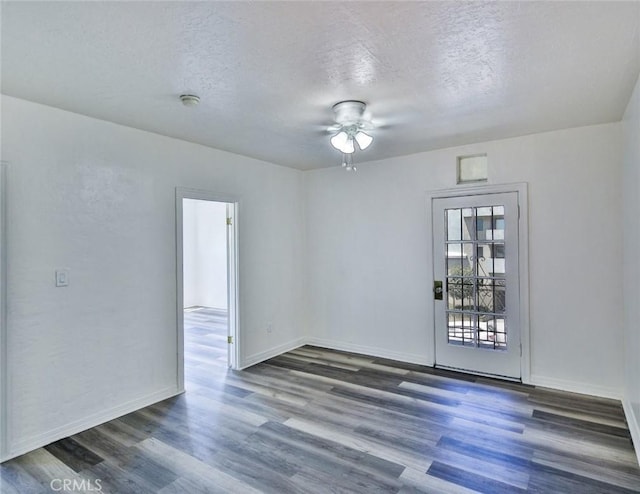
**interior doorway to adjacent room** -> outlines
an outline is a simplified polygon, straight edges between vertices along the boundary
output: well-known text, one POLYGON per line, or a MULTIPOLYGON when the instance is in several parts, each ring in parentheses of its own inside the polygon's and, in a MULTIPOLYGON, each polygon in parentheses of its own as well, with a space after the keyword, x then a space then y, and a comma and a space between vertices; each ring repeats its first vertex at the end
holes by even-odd
POLYGON ((204 192, 178 189, 177 196, 178 306, 178 378, 183 389, 185 382, 206 384, 216 372, 230 367, 235 368, 237 360, 237 307, 236 216, 237 203, 222 199, 217 195, 204 192))

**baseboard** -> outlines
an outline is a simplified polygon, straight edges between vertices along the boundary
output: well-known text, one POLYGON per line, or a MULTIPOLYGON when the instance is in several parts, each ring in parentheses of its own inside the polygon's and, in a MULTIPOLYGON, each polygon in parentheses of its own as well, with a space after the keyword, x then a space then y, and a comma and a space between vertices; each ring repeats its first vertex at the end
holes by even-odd
POLYGON ((38 435, 20 441, 14 444, 9 444, 7 455, 0 460, 2 462, 11 459, 47 445, 62 438, 68 437, 104 423, 153 404, 181 393, 175 385, 109 409, 89 416, 38 435))
POLYGON ((433 368, 433 362, 429 361, 426 356, 419 354, 414 354, 394 351, 378 347, 373 347, 346 342, 310 337, 305 340, 307 344, 324 348, 355 353, 364 355, 389 359, 404 362, 428 366, 433 368))
POLYGON ((307 337, 301 337, 269 349, 250 356, 242 360, 241 365, 237 368, 240 370, 245 369, 256 364, 269 359, 297 348, 307 343, 307 337))
POLYGON ((624 411, 628 427, 629 428, 638 463, 640 466, 640 417, 636 417, 632 406, 630 402, 625 397, 622 401, 624 411))
POLYGON ((535 375, 531 375, 528 384, 576 393, 589 395, 598 397, 622 400, 622 391, 619 389, 611 388, 604 386, 592 385, 584 383, 551 378, 535 375))

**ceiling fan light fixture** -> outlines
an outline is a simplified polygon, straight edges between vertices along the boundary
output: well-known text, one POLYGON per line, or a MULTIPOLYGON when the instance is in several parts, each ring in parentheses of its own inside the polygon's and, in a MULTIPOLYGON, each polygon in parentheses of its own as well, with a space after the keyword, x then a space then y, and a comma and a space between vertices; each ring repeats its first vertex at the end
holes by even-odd
POLYGON ((330 141, 332 146, 338 150, 342 151, 343 148, 349 139, 349 138, 348 134, 344 131, 340 131, 340 132, 332 137, 331 137, 330 141))
POLYGON ((370 136, 364 132, 360 131, 358 131, 355 136, 355 139, 359 146, 360 150, 364 150, 369 147, 373 140, 373 137, 370 136))
POLYGON ((347 154, 351 154, 355 152, 355 147, 353 138, 350 135, 347 140, 341 149, 342 152, 347 154))
POLYGON ((330 139, 332 146, 343 153, 348 154, 354 153, 355 151, 354 139, 349 133, 343 130, 341 131, 330 139))
POLYGON ((356 150, 356 144, 361 151, 369 147, 374 138, 361 130, 363 128, 367 129, 372 128, 371 122, 364 116, 366 105, 364 102, 353 100, 348 100, 337 103, 332 108, 335 114, 335 120, 337 125, 330 129, 339 132, 330 138, 331 145, 342 153, 342 167, 349 171, 357 171, 353 163, 353 156, 356 150))

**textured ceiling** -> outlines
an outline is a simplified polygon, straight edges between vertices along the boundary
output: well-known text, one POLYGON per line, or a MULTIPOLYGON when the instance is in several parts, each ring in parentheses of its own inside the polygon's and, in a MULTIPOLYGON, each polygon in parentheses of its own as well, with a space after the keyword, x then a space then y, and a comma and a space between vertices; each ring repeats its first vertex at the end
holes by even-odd
POLYGON ((376 141, 366 152, 356 154, 356 163, 438 148, 569 127, 620 120, 640 69, 640 2, 370 2, 2 2, 2 93, 300 169, 339 165, 339 154, 330 147, 326 127, 332 123, 331 105, 343 99, 362 99, 379 128, 372 132, 376 141), (177 98, 182 92, 199 94, 202 103, 196 108, 184 108, 177 98))

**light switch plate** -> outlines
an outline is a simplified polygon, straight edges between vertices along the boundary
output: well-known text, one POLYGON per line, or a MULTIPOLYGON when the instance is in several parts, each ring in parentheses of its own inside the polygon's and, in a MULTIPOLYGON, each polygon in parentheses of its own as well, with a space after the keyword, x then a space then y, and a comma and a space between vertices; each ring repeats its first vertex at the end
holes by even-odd
POLYGON ((69 274, 68 269, 58 269, 55 271, 55 275, 56 287, 65 287, 69 285, 69 274))

